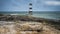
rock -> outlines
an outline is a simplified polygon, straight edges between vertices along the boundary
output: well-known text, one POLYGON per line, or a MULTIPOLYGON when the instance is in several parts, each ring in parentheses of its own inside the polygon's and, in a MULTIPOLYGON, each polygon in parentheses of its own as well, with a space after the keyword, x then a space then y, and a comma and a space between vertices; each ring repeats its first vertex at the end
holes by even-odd
POLYGON ((37 23, 33 22, 31 23, 30 21, 29 23, 17 24, 16 24, 15 28, 18 30, 23 30, 28 31, 32 30, 33 31, 41 30, 43 26, 41 25, 43 24, 39 23, 35 22, 37 23))

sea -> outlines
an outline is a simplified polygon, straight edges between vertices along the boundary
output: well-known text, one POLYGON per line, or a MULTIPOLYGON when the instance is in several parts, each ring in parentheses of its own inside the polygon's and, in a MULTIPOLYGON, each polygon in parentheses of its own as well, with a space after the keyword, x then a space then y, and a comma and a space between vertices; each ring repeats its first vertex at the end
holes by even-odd
MULTIPOLYGON (((33 11, 32 14, 33 17, 42 18, 49 19, 53 19, 60 20, 60 11, 33 11)), ((16 15, 28 15, 28 11, 22 11, 16 12, 18 11, 14 12, 13 11, 11 12, 7 12, 9 11, 5 12, 0 12, 0 14, 5 14, 16 15)))

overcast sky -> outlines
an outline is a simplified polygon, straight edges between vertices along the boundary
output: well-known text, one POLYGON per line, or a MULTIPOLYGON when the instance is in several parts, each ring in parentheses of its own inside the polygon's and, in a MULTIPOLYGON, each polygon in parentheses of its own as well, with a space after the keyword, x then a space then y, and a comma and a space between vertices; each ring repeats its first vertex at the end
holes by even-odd
POLYGON ((33 11, 60 11, 60 0, 0 0, 0 11, 28 11, 29 5, 29 3, 32 3, 33 5, 33 11))

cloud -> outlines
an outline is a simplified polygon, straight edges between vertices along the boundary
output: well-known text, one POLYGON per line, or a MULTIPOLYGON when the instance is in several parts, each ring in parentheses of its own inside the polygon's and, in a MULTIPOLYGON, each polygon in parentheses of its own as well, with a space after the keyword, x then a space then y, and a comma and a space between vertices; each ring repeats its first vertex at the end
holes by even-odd
POLYGON ((48 5, 60 5, 60 1, 45 1, 45 4, 48 5))

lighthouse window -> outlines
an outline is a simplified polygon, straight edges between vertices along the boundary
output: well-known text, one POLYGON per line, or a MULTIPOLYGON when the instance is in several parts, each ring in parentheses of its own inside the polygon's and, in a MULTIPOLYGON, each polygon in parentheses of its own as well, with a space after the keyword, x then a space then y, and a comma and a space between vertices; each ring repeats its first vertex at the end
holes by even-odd
POLYGON ((32 5, 31 2, 30 5, 32 5))
POLYGON ((33 8, 28 8, 31 9, 33 8))

